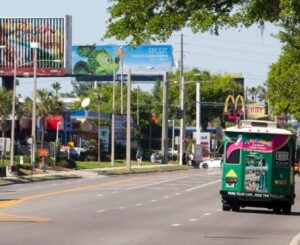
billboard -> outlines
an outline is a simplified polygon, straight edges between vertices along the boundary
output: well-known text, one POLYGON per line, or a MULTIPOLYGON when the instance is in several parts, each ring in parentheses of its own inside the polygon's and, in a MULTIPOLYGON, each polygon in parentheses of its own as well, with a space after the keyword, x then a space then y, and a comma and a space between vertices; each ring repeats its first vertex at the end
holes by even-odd
POLYGON ((13 76, 14 68, 14 64, 16 64, 17 76, 33 76, 33 51, 30 44, 34 42, 38 44, 37 53, 37 76, 59 76, 71 72, 71 62, 72 29, 71 16, 67 16, 55 18, 0 18, 0 46, 3 46, 0 50, 0 76, 13 76))
POLYGON ((90 75, 113 75, 114 69, 117 74, 127 74, 130 68, 132 74, 141 74, 145 75, 150 74, 162 74, 165 72, 171 71, 173 62, 172 47, 171 45, 141 45, 135 48, 133 48, 127 45, 122 46, 114 45, 103 45, 99 46, 72 46, 72 53, 73 60, 72 64, 73 74, 90 75))

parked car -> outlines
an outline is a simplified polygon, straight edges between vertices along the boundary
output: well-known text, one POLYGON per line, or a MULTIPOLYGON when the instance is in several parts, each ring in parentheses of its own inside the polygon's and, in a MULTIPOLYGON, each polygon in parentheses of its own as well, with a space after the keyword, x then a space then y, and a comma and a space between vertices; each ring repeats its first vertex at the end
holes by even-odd
POLYGON ((214 159, 210 159, 203 161, 199 164, 199 168, 207 169, 208 168, 221 168, 222 164, 222 158, 212 158, 214 159))

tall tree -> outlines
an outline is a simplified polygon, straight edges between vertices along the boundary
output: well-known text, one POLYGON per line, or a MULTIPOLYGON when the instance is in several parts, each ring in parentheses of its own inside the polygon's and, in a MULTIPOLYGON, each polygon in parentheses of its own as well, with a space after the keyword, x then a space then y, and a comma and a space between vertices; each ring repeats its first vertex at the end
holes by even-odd
POLYGON ((12 111, 12 91, 9 91, 5 89, 2 87, 0 87, 0 125, 0 129, 2 133, 2 137, 5 137, 5 133, 8 129, 8 127, 7 120, 12 111))
MULTIPOLYGON (((45 116, 50 115, 58 115, 64 111, 64 106, 62 102, 59 98, 59 97, 55 95, 50 91, 46 89, 39 89, 41 90, 37 90, 37 104, 36 102, 37 110, 37 116, 41 116, 41 121, 44 122, 44 120, 45 116)), ((24 109, 23 113, 26 115, 30 115, 31 113, 32 107, 28 106, 32 103, 32 100, 28 97, 26 98, 25 99, 25 105, 27 105, 24 109)), ((42 124, 41 147, 45 146, 44 145, 45 129, 43 123, 42 124)))
POLYGON ((293 115, 297 120, 300 120, 300 82, 299 84, 300 76, 300 23, 296 22, 292 23, 286 22, 281 25, 283 29, 278 35, 280 40, 284 43, 283 50, 278 60, 272 65, 270 70, 268 74, 267 87, 267 94, 270 106, 274 114, 278 115, 282 113, 293 115))
POLYGON ((194 32, 205 32, 210 31, 211 33, 218 34, 219 30, 223 28, 234 27, 248 27, 257 22, 261 27, 265 21, 276 23, 294 24, 300 21, 300 2, 296 0, 270 0, 266 1, 258 0, 210 1, 190 0, 186 1, 180 0, 160 0, 162 1, 152 0, 145 1, 137 0, 109 0, 112 4, 108 10, 110 14, 106 31, 105 38, 115 37, 119 40, 128 40, 133 44, 140 44, 146 41, 166 41, 171 35, 173 31, 179 31, 185 27, 189 28, 194 32))
POLYGON ((52 84, 51 85, 52 89, 55 91, 55 95, 58 96, 59 94, 59 92, 62 87, 61 88, 61 83, 57 82, 56 82, 52 84))

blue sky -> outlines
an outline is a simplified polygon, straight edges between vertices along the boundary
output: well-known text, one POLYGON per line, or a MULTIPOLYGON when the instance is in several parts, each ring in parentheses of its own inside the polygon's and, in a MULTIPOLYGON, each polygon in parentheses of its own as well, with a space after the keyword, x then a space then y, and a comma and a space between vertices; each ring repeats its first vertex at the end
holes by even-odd
MULTIPOLYGON (((212 73, 241 73, 245 78, 245 86, 248 87, 262 85, 266 79, 269 66, 276 60, 280 52, 281 46, 280 42, 275 38, 270 35, 277 33, 278 28, 268 24, 262 30, 255 26, 248 29, 244 29, 240 30, 232 29, 222 31, 219 36, 213 36, 207 33, 203 34, 193 34, 187 29, 183 29, 184 39, 184 65, 185 69, 196 67, 210 71, 212 73)), ((107 12, 108 2, 104 0, 69 1, 55 0, 47 1, 33 0, 13 0, 1 2, 0 17, 60 17, 67 14, 72 16, 73 24, 73 45, 78 45, 95 44, 99 45, 112 44, 124 44, 124 42, 112 39, 102 41, 101 39, 105 31, 106 23, 108 16, 107 12)), ((179 60, 180 52, 180 31, 173 34, 166 44, 173 45, 173 53, 175 62, 179 60)), ((70 80, 66 79, 59 79, 51 78, 49 82, 47 79, 39 79, 37 88, 48 87, 50 83, 57 81, 61 82, 64 90, 71 90, 70 80)), ((28 78, 22 80, 16 92, 25 95, 31 95, 32 91, 32 79, 28 78)))

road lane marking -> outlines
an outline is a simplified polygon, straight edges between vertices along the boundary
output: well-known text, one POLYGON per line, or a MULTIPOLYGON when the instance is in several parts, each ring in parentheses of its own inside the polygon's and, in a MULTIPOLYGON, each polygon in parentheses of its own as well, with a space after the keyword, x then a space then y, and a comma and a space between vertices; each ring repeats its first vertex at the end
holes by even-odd
POLYGON ((165 198, 166 199, 167 199, 171 196, 167 195, 163 197, 165 198))
POLYGON ((127 207, 121 206, 119 207, 117 208, 119 209, 125 209, 127 207))
POLYGON ((190 222, 195 222, 199 219, 194 219, 196 218, 192 219, 189 219, 190 222))
POLYGON ((202 188, 216 183, 220 182, 220 180, 216 180, 216 181, 209 182, 202 185, 190 188, 184 191, 189 192, 193 190, 202 188))
POLYGON ((136 206, 143 206, 143 203, 137 203, 136 206))
POLYGON ((147 178, 146 177, 140 176, 136 177, 133 177, 128 179, 122 180, 117 180, 100 184, 96 184, 78 187, 51 192, 38 194, 19 198, 19 199, 4 201, 0 201, 0 209, 2 208, 6 208, 17 204, 36 199, 49 197, 52 196, 61 194, 77 192, 89 189, 93 189, 99 187, 111 186, 117 184, 126 183, 143 179, 147 178))
POLYGON ((300 240, 300 231, 291 241, 289 245, 298 245, 300 240))
POLYGON ((172 224, 173 227, 178 227, 182 224, 179 224, 175 223, 177 224, 172 224))
POLYGON ((47 222, 51 220, 49 218, 39 217, 25 216, 15 215, 4 213, 0 213, 0 222, 47 222))
POLYGON ((211 213, 205 213, 202 215, 207 216, 211 215, 211 213))
POLYGON ((134 187, 128 188, 125 190, 132 190, 139 189, 155 185, 159 185, 160 184, 169 182, 174 181, 185 178, 189 177, 187 176, 183 176, 185 177, 181 177, 172 179, 163 180, 163 181, 156 182, 152 183, 154 182, 148 184, 136 186, 134 187))
POLYGON ((97 210, 97 213, 101 213, 107 211, 103 209, 104 210, 97 210))
POLYGON ((156 199, 152 199, 151 202, 157 202, 157 200, 156 199))
POLYGON ((102 194, 97 194, 96 197, 102 197, 104 195, 102 194))

